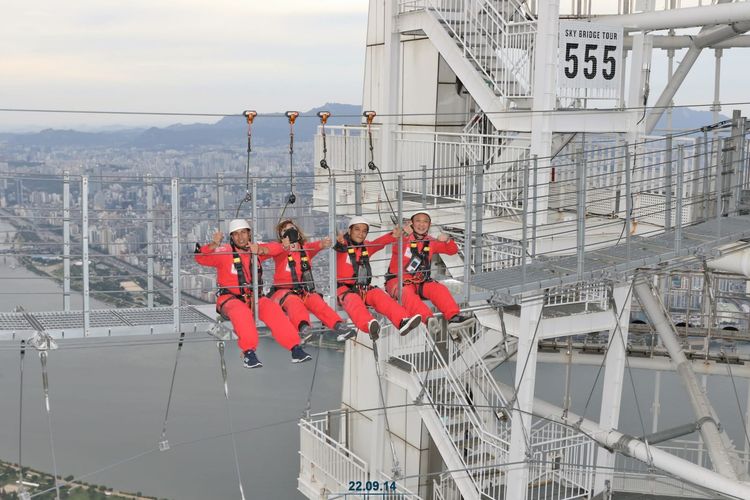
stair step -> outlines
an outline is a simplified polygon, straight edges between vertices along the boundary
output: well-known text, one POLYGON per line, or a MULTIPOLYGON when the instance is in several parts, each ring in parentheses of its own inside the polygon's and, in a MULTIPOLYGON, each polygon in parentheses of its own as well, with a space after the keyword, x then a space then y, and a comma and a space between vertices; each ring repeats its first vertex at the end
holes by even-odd
POLYGON ((397 357, 391 357, 388 359, 388 363, 396 368, 397 368, 410 374, 412 367, 409 363, 402 359, 397 357))
POLYGON ((474 465, 482 463, 488 463, 486 462, 494 463, 495 459, 496 459, 495 455, 488 452, 480 452, 482 453, 472 455, 470 454, 464 461, 469 465, 474 465))

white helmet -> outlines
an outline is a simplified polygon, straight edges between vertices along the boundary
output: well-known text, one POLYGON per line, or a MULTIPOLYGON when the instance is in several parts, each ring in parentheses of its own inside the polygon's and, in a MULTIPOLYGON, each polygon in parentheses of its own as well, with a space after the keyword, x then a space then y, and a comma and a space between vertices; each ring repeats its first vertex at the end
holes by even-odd
POLYGON ((430 220, 430 222, 432 221, 432 217, 430 212, 428 210, 424 209, 420 209, 412 213, 409 220, 413 220, 414 217, 419 214, 423 214, 427 215, 430 220))
POLYGON ((363 224, 367 225, 369 231, 370 223, 364 217, 360 216, 354 216, 350 218, 348 225, 349 228, 357 224, 363 224))
POLYGON ((228 231, 230 234, 238 230, 245 229, 251 230, 249 223, 244 219, 235 219, 230 221, 228 228, 228 231))

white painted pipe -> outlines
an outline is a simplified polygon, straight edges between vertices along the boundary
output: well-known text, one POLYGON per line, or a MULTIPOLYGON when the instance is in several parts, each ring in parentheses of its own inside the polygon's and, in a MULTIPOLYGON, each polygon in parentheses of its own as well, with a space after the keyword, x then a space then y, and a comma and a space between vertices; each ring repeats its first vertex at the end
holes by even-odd
POLYGON ((647 276, 640 274, 635 277, 633 288, 634 293, 638 299, 651 324, 659 335, 664 346, 668 351, 685 386, 696 418, 700 423, 699 429, 715 469, 724 476, 730 478, 737 478, 737 472, 728 451, 724 446, 721 432, 715 411, 705 394, 702 390, 688 360, 683 352, 670 318, 653 294, 647 276))
MULTIPOLYGON (((534 413, 554 421, 565 424, 578 424, 581 430, 602 446, 643 462, 694 485, 732 497, 750 500, 750 484, 726 477, 720 474, 678 457, 656 447, 647 447, 646 444, 637 439, 614 430, 604 429, 594 422, 580 417, 572 413, 568 413, 567 418, 563 418, 562 408, 551 404, 539 399, 534 399, 534 413)), ((514 389, 504 384, 498 383, 502 393, 508 398, 512 397, 514 389)))
MULTIPOLYGON (((653 49, 673 50, 690 48, 693 44, 693 36, 684 35, 666 36, 653 35, 653 49)), ((722 49, 729 48, 750 47, 750 35, 739 35, 732 38, 707 46, 707 48, 722 49)), ((632 49, 633 43, 633 36, 626 36, 623 41, 623 47, 627 50, 632 49)))
POLYGON ((612 26, 621 26, 627 31, 665 30, 671 28, 682 28, 729 24, 745 21, 750 21, 750 2, 739 2, 699 7, 683 8, 671 10, 622 15, 598 16, 591 21, 612 26))
POLYGON ((746 248, 743 250, 732 252, 715 259, 707 261, 707 265, 710 269, 735 274, 745 275, 743 276, 750 278, 750 248, 746 248))
MULTIPOLYGON (((747 363, 740 365, 733 365, 728 368, 726 363, 700 359, 690 360, 693 372, 697 374, 728 377, 730 368, 734 378, 750 379, 750 367, 747 363)), ((641 369, 655 371, 673 372, 677 369, 668 357, 647 357, 633 356, 629 358, 628 363, 631 369, 641 369)), ((587 353, 583 354, 575 352, 571 354, 573 366, 601 366, 603 361, 603 355, 587 353)), ((568 356, 564 351, 558 352, 538 352, 538 363, 559 364, 567 364, 568 356)))

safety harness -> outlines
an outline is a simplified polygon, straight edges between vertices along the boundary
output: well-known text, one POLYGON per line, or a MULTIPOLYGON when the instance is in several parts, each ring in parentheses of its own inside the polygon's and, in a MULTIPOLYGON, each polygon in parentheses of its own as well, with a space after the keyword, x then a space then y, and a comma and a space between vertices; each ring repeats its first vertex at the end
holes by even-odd
POLYGON ((345 233, 344 238, 347 245, 343 245, 337 242, 333 249, 339 252, 347 252, 352 267, 354 283, 347 283, 341 279, 337 283, 337 287, 347 287, 348 289, 338 298, 342 303, 344 298, 348 293, 356 293, 364 299, 364 295, 372 288, 371 284, 372 278, 372 270, 369 259, 369 253, 365 245, 353 245, 349 235, 345 233), (359 259, 357 258, 356 249, 358 246, 362 248, 359 259))
POLYGON ((298 274, 293 252, 289 252, 287 256, 287 261, 290 271, 292 279, 292 287, 289 288, 273 286, 268 295, 273 296, 279 290, 286 290, 286 293, 279 299, 279 305, 282 305, 286 299, 290 294, 301 295, 305 295, 309 293, 315 293, 315 286, 309 258, 303 248, 300 249, 300 258, 301 280, 298 274))
MULTIPOLYGON (((404 284, 413 284, 417 286, 417 292, 422 299, 426 299, 423 295, 423 288, 425 283, 432 281, 431 274, 430 245, 430 239, 426 238, 421 240, 413 240, 409 243, 410 255, 410 259, 404 270, 413 276, 404 280, 404 284), (419 242, 423 241, 423 247, 419 251, 419 242)), ((391 273, 387 273, 385 277, 386 281, 397 278, 397 274, 391 273)))
MULTIPOLYGON (((233 299, 241 300, 253 309, 253 292, 250 281, 246 278, 241 259, 234 242, 230 242, 233 253, 233 264, 237 273, 239 286, 238 288, 240 293, 238 294, 227 288, 219 288, 217 292, 217 296, 229 295, 233 297, 217 306, 217 313, 223 315, 222 309, 226 303, 233 299)), ((262 268, 259 262, 257 270, 258 286, 262 287, 263 283, 262 276, 262 268)))

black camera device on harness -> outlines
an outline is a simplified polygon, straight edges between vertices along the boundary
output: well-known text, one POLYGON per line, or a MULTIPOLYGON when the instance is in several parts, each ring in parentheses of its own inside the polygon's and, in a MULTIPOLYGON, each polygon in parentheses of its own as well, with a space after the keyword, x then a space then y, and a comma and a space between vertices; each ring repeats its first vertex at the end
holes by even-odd
MULTIPOLYGON (((430 239, 426 238, 422 240, 413 240, 409 242, 410 259, 404 268, 405 272, 412 275, 414 277, 404 280, 404 284, 413 284, 417 286, 418 295, 425 300, 422 289, 425 282, 432 281, 431 275, 430 243, 430 239), (419 241, 423 242, 423 247, 419 251, 419 241)), ((397 274, 386 273, 386 281, 397 278, 397 274)))

